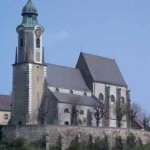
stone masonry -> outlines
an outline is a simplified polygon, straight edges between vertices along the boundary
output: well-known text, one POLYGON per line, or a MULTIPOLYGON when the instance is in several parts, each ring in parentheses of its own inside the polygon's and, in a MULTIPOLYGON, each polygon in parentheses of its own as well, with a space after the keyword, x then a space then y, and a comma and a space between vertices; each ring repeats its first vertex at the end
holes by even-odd
POLYGON ((115 142, 115 138, 118 134, 119 135, 125 140, 128 135, 128 134, 132 132, 136 137, 137 139, 141 137, 143 144, 149 143, 150 141, 150 132, 139 130, 123 128, 104 128, 98 127, 100 128, 95 127, 91 127, 73 126, 56 126, 49 125, 45 126, 4 126, 3 129, 3 141, 11 141, 19 137, 23 137, 26 139, 27 143, 30 143, 43 140, 45 141, 47 146, 47 150, 50 150, 50 146, 51 147, 57 144, 58 140, 61 140, 62 150, 66 150, 69 146, 72 140, 75 140, 76 137, 78 137, 79 142, 87 142, 89 141, 89 137, 92 137, 93 142, 96 137, 104 138, 103 137, 107 134, 110 146, 112 146, 115 142))

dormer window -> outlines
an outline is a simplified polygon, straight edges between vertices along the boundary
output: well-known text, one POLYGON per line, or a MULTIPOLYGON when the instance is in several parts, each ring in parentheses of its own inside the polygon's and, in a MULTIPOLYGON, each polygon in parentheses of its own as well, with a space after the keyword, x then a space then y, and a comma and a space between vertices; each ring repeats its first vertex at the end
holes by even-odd
POLYGON ((70 90, 70 94, 73 94, 73 90, 70 90))
POLYGON ((84 96, 87 96, 87 94, 88 93, 84 92, 84 96))
POLYGON ((24 42, 22 38, 20 40, 20 46, 21 48, 24 47, 24 42))
POLYGON ((39 48, 40 48, 40 39, 38 37, 36 40, 36 47, 39 48))
POLYGON ((57 92, 59 92, 59 89, 57 88, 54 90, 57 92))

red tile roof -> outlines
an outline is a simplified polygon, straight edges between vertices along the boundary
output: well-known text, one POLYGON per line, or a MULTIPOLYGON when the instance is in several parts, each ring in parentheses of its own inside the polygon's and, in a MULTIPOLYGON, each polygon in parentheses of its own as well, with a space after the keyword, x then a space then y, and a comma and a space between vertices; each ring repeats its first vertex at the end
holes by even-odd
POLYGON ((144 126, 141 121, 140 121, 138 117, 135 117, 134 120, 139 126, 139 127, 144 128, 144 126))
POLYGON ((0 95, 0 111, 11 111, 11 110, 12 96, 10 95, 0 95))

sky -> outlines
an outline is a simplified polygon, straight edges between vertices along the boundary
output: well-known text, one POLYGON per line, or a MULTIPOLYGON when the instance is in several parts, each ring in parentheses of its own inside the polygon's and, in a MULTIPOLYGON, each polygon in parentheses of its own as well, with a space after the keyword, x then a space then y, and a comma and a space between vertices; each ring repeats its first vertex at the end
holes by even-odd
MULTIPOLYGON (((43 26, 45 30, 43 36, 43 45, 45 48, 45 58, 48 63, 63 65, 64 66, 75 67, 78 58, 81 51, 88 53, 115 59, 124 77, 129 89, 131 89, 131 97, 132 101, 139 103, 143 108, 149 112, 150 102, 150 49, 150 0, 43 0, 32 0, 37 9, 39 14, 38 19, 39 24, 43 26)), ((22 19, 21 12, 22 8, 27 2, 27 0, 7 0, 1 1, 0 10, 0 27, 1 31, 0 44, 1 44, 0 51, 0 94, 10 94, 12 90, 12 65, 15 59, 15 51, 18 39, 16 31, 16 27, 21 23, 22 19)))

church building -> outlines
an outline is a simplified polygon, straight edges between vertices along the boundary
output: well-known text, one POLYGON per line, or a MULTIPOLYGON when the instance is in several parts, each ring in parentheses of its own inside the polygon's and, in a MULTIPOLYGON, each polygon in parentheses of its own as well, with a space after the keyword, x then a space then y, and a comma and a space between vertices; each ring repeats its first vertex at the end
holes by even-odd
MULTIPOLYGON (((117 127, 116 112, 115 110, 117 101, 120 101, 130 107, 130 94, 126 83, 121 73, 115 60, 81 52, 76 65, 74 68, 52 64, 45 62, 44 57, 44 50, 42 42, 42 36, 45 29, 38 23, 37 19, 38 13, 36 8, 33 4, 31 0, 29 0, 22 10, 22 15, 23 19, 21 24, 16 29, 18 36, 18 46, 16 49, 15 63, 13 65, 13 93, 12 116, 11 123, 15 125, 17 124, 30 125, 46 124, 63 125, 99 126, 112 127, 117 127), (99 120, 96 120, 96 109, 104 112, 99 120)), ((130 125, 127 114, 122 120, 121 127, 126 128, 130 125)))

